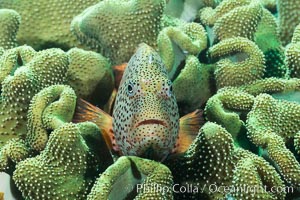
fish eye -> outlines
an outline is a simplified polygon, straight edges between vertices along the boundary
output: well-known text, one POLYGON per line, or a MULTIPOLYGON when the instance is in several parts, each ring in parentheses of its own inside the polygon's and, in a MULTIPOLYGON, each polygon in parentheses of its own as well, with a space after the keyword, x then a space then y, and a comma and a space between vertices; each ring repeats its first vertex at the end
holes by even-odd
POLYGON ((168 97, 171 97, 173 93, 173 88, 172 83, 169 83, 168 85, 168 89, 166 91, 168 97))
POLYGON ((133 92, 132 84, 131 86, 129 83, 128 88, 128 92, 131 93, 133 92))
POLYGON ((135 92, 135 88, 133 83, 129 82, 131 83, 128 83, 127 88, 127 93, 129 96, 133 96, 135 92))

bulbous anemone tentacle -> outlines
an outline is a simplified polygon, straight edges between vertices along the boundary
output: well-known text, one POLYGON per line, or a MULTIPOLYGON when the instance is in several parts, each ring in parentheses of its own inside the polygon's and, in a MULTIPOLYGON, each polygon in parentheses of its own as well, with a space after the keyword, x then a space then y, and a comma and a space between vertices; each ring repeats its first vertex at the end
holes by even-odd
POLYGON ((184 52, 184 54, 194 55, 196 56, 203 50, 207 48, 207 39, 206 32, 202 26, 198 24, 194 23, 188 23, 182 25, 178 27, 167 27, 163 29, 160 32, 158 36, 157 41, 159 53, 168 71, 171 72, 174 67, 174 65, 178 65, 175 60, 177 56, 176 53, 176 48, 181 49, 178 51, 184 52))
POLYGON ((186 112, 191 112, 203 105, 213 94, 213 92, 210 86, 212 74, 213 74, 213 69, 212 65, 209 65, 200 63, 197 57, 192 55, 188 55, 185 62, 186 63, 184 67, 181 71, 179 75, 177 76, 173 82, 173 88, 174 94, 176 98, 177 103, 187 105, 185 106, 186 112))
POLYGON ((289 93, 294 92, 300 91, 300 80, 296 78, 290 79, 270 78, 265 78, 267 79, 258 80, 250 84, 239 87, 239 89, 252 95, 256 96, 262 93, 272 94, 276 95, 276 94, 280 95, 280 94, 284 95, 289 93))
POLYGON ((237 37, 244 37, 252 40, 254 39, 254 35, 257 30, 257 28, 262 17, 263 8, 259 1, 243 0, 237 1, 227 0, 223 0, 214 10, 210 7, 205 8, 200 11, 199 15, 202 23, 207 26, 212 26, 217 40, 220 41, 228 38, 237 37))
POLYGON ((278 32, 278 25, 277 20, 272 13, 265 9, 263 9, 262 17, 257 28, 254 41, 262 51, 264 53, 266 61, 266 71, 263 77, 277 77, 282 78, 288 76, 288 69, 284 62, 285 57, 284 54, 284 49, 281 43, 278 32))
POLYGON ((277 3, 279 21, 279 25, 280 31, 279 29, 280 35, 281 40, 284 46, 290 43, 296 26, 300 23, 300 14, 299 9, 300 11, 300 5, 298 1, 296 0, 278 0, 277 3))
POLYGON ((267 9, 263 8, 261 1, 242 0, 242 1, 224 0, 214 9, 208 7, 200 11, 200 20, 207 26, 213 26, 213 32, 210 31, 209 37, 212 43, 229 38, 240 37, 248 38, 250 40, 255 41, 256 45, 262 50, 266 58, 266 72, 263 77, 286 77, 288 69, 284 64, 284 50, 281 44, 278 33, 278 27, 276 19, 267 9))
POLYGON ((90 194, 88 196, 88 200, 122 199, 128 198, 137 200, 142 199, 173 199, 172 190, 172 176, 170 170, 164 165, 154 161, 136 157, 132 156, 128 157, 121 157, 102 174, 100 176, 95 183, 90 194), (164 191, 159 191, 158 188, 164 188, 164 191), (122 190, 119 188, 122 187, 122 190))
POLYGON ((181 155, 168 158, 165 163, 170 169, 174 177, 174 184, 183 187, 187 187, 192 184, 193 186, 198 188, 199 192, 181 193, 174 193, 175 199, 219 199, 225 196, 218 192, 210 192, 208 188, 205 185, 215 184, 216 185, 226 184, 231 177, 232 166, 230 161, 234 147, 232 138, 228 132, 220 126, 211 122, 207 122, 199 131, 198 135, 185 153, 181 155))
POLYGON ((100 54, 91 51, 87 51, 77 48, 73 48, 67 52, 69 60, 69 65, 67 73, 67 84, 71 86, 75 91, 77 96, 88 101, 94 105, 105 104, 110 96, 114 87, 114 78, 112 69, 109 60, 100 54))
POLYGON ((206 116, 209 121, 215 122, 223 126, 228 131, 232 134, 235 140, 237 135, 240 132, 241 128, 245 125, 244 120, 240 119, 241 115, 249 113, 253 107, 256 96, 262 93, 266 93, 274 95, 276 98, 293 100, 294 101, 298 98, 296 94, 300 92, 300 79, 288 79, 269 78, 267 79, 258 80, 250 84, 239 87, 229 87, 220 89, 217 94, 216 94, 209 99, 206 104, 205 111, 206 116))
MULTIPOLYGON (((22 45, 26 44, 32 46, 36 50, 40 50, 50 48, 60 48, 64 50, 67 50, 75 46, 80 46, 80 44, 70 30, 70 24, 73 18, 80 13, 86 8, 99 2, 99 0, 67 0, 63 1, 59 0, 51 0, 47 1, 41 0, 37 0, 33 2, 29 1, 20 1, 2 0, 0 3, 0 8, 12 9, 19 13, 22 19, 17 36, 17 42, 22 45)), ((2 22, 2 17, 0 17, 2 22)))
POLYGON ((2 145, 11 138, 20 138, 24 139, 26 136, 27 113, 31 99, 37 93, 44 88, 50 85, 64 83, 68 65, 68 59, 66 55, 62 50, 56 49, 50 49, 38 52, 34 52, 31 48, 24 46, 9 50, 2 55, 0 63, 1 63, 0 69, 4 71, 4 73, 9 75, 5 77, 1 84, 0 113, 0 120, 1 124, 0 129, 1 145, 2 145))
POLYGON ((218 89, 227 86, 239 86, 250 83, 258 79, 262 79, 265 69, 265 63, 264 56, 260 49, 251 41, 245 38, 237 37, 223 40, 219 43, 213 46, 209 49, 209 53, 210 57, 214 60, 220 60, 216 63, 215 76, 216 81, 218 89), (237 54, 233 57, 229 57, 234 54, 237 54), (238 61, 236 63, 230 59, 238 61), (239 62, 239 60, 243 60, 239 62))
POLYGON ((23 66, 30 62, 33 57, 34 57, 36 52, 32 47, 28 46, 21 46, 8 50, 5 51, 0 59, 0 69, 1 73, 0 74, 0 83, 9 75, 14 74, 14 73, 18 68, 23 66))
POLYGON ((285 54, 286 58, 286 63, 290 70, 290 75, 291 77, 300 78, 300 52, 299 54, 300 48, 300 42, 296 43, 292 43, 287 46, 285 54))
POLYGON ((296 133, 294 138, 294 142, 295 148, 298 154, 300 154, 300 131, 296 133))
POLYGON ((28 112, 28 131, 26 139, 32 149, 39 151, 44 149, 48 140, 48 134, 49 130, 53 130, 57 128, 66 122, 71 122, 73 116, 76 104, 76 96, 74 91, 71 87, 62 85, 54 85, 44 89, 34 96, 32 100, 30 108, 28 112))
POLYGON ((294 31, 291 43, 296 43, 300 42, 300 23, 295 27, 295 31, 294 31))
POLYGON ((274 167, 269 164, 266 160, 248 151, 244 150, 240 148, 236 148, 234 155, 234 159, 233 157, 235 167, 233 171, 233 176, 232 185, 235 190, 230 194, 236 199, 242 199, 246 197, 250 199, 256 199, 259 195, 260 199, 267 199, 269 200, 278 199, 284 200, 287 192, 278 190, 279 191, 271 191, 267 188, 284 188, 284 182, 282 181, 280 176, 277 172, 274 167), (250 192, 241 188, 255 188, 255 192, 250 192), (242 190, 238 190, 238 187, 242 190))
POLYGON ((276 163, 280 172, 286 181, 293 186, 300 186, 300 165, 291 151, 285 145, 296 136, 300 129, 300 124, 299 120, 300 116, 300 107, 298 103, 281 100, 277 100, 266 94, 262 94, 256 97, 252 110, 248 113, 247 126, 249 137, 253 142, 255 144, 266 150, 271 160, 276 163))
POLYGON ((9 9, 0 9, 0 28, 1 26, 0 35, 0 47, 2 47, 5 49, 9 49, 13 48, 17 46, 16 37, 19 27, 21 21, 21 17, 16 11, 9 9))
MULTIPOLYGON (((190 193, 178 193, 174 195, 178 199, 219 199, 227 197, 229 195, 225 192, 211 190, 210 185, 218 186, 231 187, 237 188, 244 184, 247 187, 283 187, 284 184, 276 170, 267 162, 263 159, 250 152, 243 149, 234 147, 233 140, 230 133, 220 125, 208 121, 200 130, 198 135, 187 151, 182 155, 171 157, 166 161, 166 165, 170 168, 174 176, 174 183, 182 186, 186 186, 192 184, 197 186, 200 192, 190 193), (245 164, 251 164, 252 168, 244 169, 245 164), (202 188, 201 193, 199 188, 202 188)), ((259 190, 259 196, 263 199, 284 199, 286 193, 282 192, 273 193, 266 190, 259 190)), ((256 194, 241 190, 234 190, 229 193, 235 198, 247 198, 251 199, 256 194)))
POLYGON ((286 47, 286 51, 285 53, 286 59, 285 61, 287 65, 290 70, 290 75, 291 77, 300 78, 300 38, 300 23, 295 29, 295 31, 293 35, 292 42, 286 47))
POLYGON ((240 118, 240 112, 246 112, 246 113, 250 111, 254 103, 254 96, 240 90, 236 88, 226 88, 219 90, 219 92, 208 100, 205 109, 205 113, 209 121, 217 123, 223 126, 226 130, 232 134, 234 138, 240 131, 244 123, 240 118))
POLYGON ((98 47, 101 54, 111 59, 113 65, 121 64, 128 61, 139 44, 144 42, 151 46, 156 47, 156 39, 161 29, 161 23, 164 9, 166 4, 165 0, 134 0, 124 1, 112 0, 110 1, 101 1, 97 4, 89 8, 73 19, 71 26, 71 30, 77 37, 81 41, 93 47, 98 47))
POLYGON ((98 174, 103 172, 108 166, 112 164, 112 159, 99 130, 95 124, 88 122, 78 124, 65 123, 54 130, 51 134, 45 148, 38 156, 24 160, 17 165, 13 175, 13 179, 15 182, 18 189, 22 192, 22 196, 26 199, 30 199, 34 200, 41 199, 85 199, 92 186, 98 174))
POLYGON ((207 26, 213 26, 216 22, 219 19, 224 15, 232 10, 233 10, 238 7, 247 5, 252 1, 250 0, 242 0, 236 1, 228 0, 224 0, 214 9, 211 7, 207 7, 200 10, 199 13, 200 19, 203 24, 207 26))
POLYGON ((259 1, 255 0, 248 5, 238 7, 227 13, 220 18, 216 21, 213 28, 218 40, 220 41, 225 39, 227 38, 240 37, 244 37, 249 39, 252 40, 254 39, 254 35, 257 29, 259 23, 261 19, 263 11, 263 7, 261 5, 259 1))
POLYGON ((10 140, 0 149, 0 172, 5 172, 11 175, 12 175, 16 162, 17 163, 29 157, 30 151, 28 147, 25 143, 24 140, 18 138, 14 138, 10 140))

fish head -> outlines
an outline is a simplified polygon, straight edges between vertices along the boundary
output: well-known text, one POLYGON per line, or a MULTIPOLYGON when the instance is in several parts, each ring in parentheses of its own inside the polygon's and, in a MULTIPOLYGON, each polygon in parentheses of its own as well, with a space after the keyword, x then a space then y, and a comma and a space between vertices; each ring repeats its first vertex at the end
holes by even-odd
POLYGON ((167 71, 158 53, 146 44, 141 44, 130 60, 124 72, 120 85, 113 112, 113 129, 116 142, 120 149, 123 155, 132 155, 159 160, 165 157, 171 152, 175 145, 178 136, 179 126, 179 119, 178 108, 175 97, 172 91, 172 82, 169 80, 167 71))

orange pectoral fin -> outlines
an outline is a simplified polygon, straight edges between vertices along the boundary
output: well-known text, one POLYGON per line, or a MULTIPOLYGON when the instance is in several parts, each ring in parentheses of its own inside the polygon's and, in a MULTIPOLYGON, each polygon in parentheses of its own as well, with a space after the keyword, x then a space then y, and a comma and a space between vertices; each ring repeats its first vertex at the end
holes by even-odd
POLYGON ((126 67, 127 67, 127 63, 122 63, 124 64, 117 65, 112 67, 113 69, 115 80, 115 87, 118 88, 120 84, 122 77, 126 67))
POLYGON ((105 112, 111 115, 112 115, 112 113, 115 101, 117 94, 117 89, 115 88, 112 92, 110 97, 106 104, 105 104, 103 109, 104 111, 105 112))
POLYGON ((193 112, 186 115, 180 118, 180 125, 179 134, 174 153, 184 153, 188 149, 190 145, 196 137, 198 133, 200 128, 204 123, 203 113, 202 111, 197 109, 193 112))
POLYGON ((106 143, 110 150, 113 149, 117 152, 117 148, 115 145, 114 137, 112 129, 112 117, 108 114, 103 111, 99 108, 93 105, 82 99, 79 99, 77 102, 76 110, 73 118, 73 122, 76 123, 88 121, 93 122, 98 126, 102 133, 106 143))

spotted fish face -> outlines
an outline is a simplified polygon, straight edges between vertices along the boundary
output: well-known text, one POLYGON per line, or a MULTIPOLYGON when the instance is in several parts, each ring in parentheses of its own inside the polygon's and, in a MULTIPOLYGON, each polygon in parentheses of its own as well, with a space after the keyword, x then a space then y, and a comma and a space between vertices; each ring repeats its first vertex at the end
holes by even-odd
POLYGON ((123 155, 134 155, 159 160, 170 154, 175 145, 179 129, 179 117, 177 103, 172 91, 172 84, 168 77, 166 69, 162 62, 160 57, 152 48, 145 44, 141 44, 136 52, 130 60, 122 78, 117 96, 113 113, 113 129, 115 136, 115 140, 123 155))

